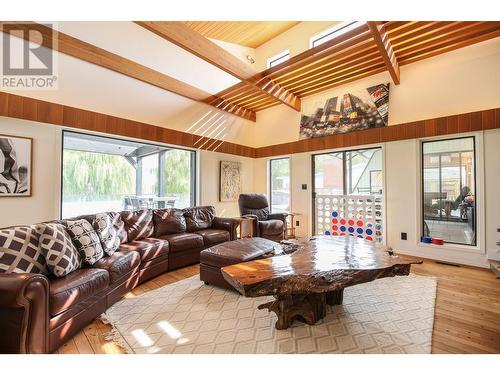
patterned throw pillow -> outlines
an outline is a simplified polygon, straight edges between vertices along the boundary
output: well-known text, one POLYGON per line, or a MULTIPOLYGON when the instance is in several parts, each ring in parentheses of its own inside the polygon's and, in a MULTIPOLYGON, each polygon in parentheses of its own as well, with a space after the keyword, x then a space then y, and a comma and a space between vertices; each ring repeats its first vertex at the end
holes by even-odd
POLYGON ((152 211, 145 209, 146 210, 128 211, 124 211, 121 215, 122 219, 125 223, 125 227, 128 234, 128 241, 130 242, 152 236, 154 231, 153 218, 152 211))
POLYGON ((122 219, 121 214, 120 212, 109 212, 106 214, 108 214, 111 220, 114 229, 116 230, 118 238, 120 239, 120 244, 125 243, 128 241, 128 237, 127 232, 125 228, 125 224, 122 219))
POLYGON ((65 228, 62 224, 57 224, 49 223, 47 224, 37 224, 36 229, 40 237, 39 241, 42 252, 46 260, 48 269, 57 277, 62 277, 82 267, 82 259, 65 228))
POLYGON ((0 230, 0 273, 38 273, 47 274, 46 261, 39 244, 39 237, 34 226, 21 226, 0 230))
POLYGON ((67 220, 67 230, 86 264, 92 265, 93 264, 103 257, 103 250, 98 236, 88 221, 83 219, 72 221, 67 220))
POLYGON ((111 255, 117 250, 120 245, 120 239, 118 235, 117 231, 114 226, 109 215, 105 213, 97 213, 93 221, 93 226, 101 242, 104 251, 107 255, 111 255))

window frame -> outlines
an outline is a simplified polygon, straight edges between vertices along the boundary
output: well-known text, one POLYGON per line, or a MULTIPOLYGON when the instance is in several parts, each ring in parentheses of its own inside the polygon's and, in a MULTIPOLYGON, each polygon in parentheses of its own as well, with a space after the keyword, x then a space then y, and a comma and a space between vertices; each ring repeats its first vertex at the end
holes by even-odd
POLYGON ((287 49, 267 59, 267 64, 266 62, 267 69, 272 68, 290 59, 290 51, 291 50, 287 49), (288 57, 288 58, 282 61, 281 61, 284 57, 288 57))
POLYGON ((331 40, 337 36, 336 34, 341 35, 367 22, 364 21, 346 21, 348 22, 343 22, 314 35, 310 39, 309 44, 309 48, 314 48, 331 40), (320 40, 330 37, 328 36, 333 36, 320 43, 316 44, 320 40), (345 31, 341 32, 340 31, 345 29, 345 31))
POLYGON ((272 208, 273 207, 272 202, 272 190, 273 192, 272 185, 272 161, 288 160, 289 170, 290 187, 289 188, 289 206, 291 212, 291 205, 292 201, 291 192, 291 157, 289 156, 284 156, 286 157, 282 157, 269 159, 269 181, 268 185, 269 193, 269 203, 270 213, 273 213, 272 208))
MULTIPOLYGON (((474 233, 474 244, 470 244, 443 240, 445 245, 454 246, 459 246, 471 249, 479 248, 480 237, 479 218, 480 211, 478 202, 480 202, 482 193, 478 191, 478 168, 477 137, 475 134, 454 137, 424 139, 420 141, 419 154, 420 163, 419 167, 420 179, 420 202, 419 206, 420 212, 418 223, 419 229, 417 239, 424 235, 424 220, 425 213, 424 206, 424 144, 429 143, 448 141, 463 139, 472 139, 473 148, 472 149, 474 160, 473 169, 474 167, 474 194, 475 198, 474 233)), ((441 186, 441 155, 444 153, 434 153, 439 155, 440 159, 439 168, 439 182, 441 186)), ((420 241, 419 244, 423 244, 420 241)))
MULTIPOLYGON (((386 174, 385 151, 385 145, 374 145, 364 148, 350 148, 334 150, 331 150, 327 152, 317 153, 311 154, 311 210, 312 214, 311 221, 311 233, 316 234, 316 225, 315 221, 316 213, 314 201, 316 199, 315 172, 316 171, 315 164, 315 157, 318 156, 336 153, 343 153, 342 163, 343 189, 343 195, 347 191, 346 170, 346 162, 345 153, 363 150, 380 150, 381 154, 382 174, 382 221, 384 228, 387 222, 386 211, 386 174)), ((386 244, 388 236, 386 229, 383 238, 383 244, 386 244)))
MULTIPOLYGON (((190 163, 191 167, 190 174, 191 187, 190 196, 191 205, 195 207, 198 203, 198 165, 197 150, 175 146, 172 146, 164 143, 147 141, 140 139, 133 139, 125 137, 116 136, 87 132, 82 132, 66 129, 62 129, 61 136, 61 142, 60 147, 61 151, 59 163, 59 176, 60 180, 59 185, 60 190, 59 199, 58 216, 59 220, 63 220, 62 216, 64 193, 64 172, 63 174, 65 143, 64 145, 65 135, 69 133, 74 134, 93 136, 104 139, 119 140, 146 145, 157 146, 173 149, 188 151, 190 152, 190 163)), ((158 153, 159 161, 158 167, 159 189, 158 194, 160 194, 162 187, 161 181, 160 179, 164 173, 161 169, 163 156, 167 150, 164 150, 158 153)))

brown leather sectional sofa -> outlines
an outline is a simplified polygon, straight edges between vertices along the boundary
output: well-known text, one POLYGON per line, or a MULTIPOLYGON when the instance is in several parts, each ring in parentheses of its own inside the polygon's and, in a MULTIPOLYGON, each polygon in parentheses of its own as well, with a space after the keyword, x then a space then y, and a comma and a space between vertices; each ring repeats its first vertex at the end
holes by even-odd
MULTIPOLYGON (((171 209, 141 211, 146 220, 138 223, 127 219, 135 213, 128 212, 116 213, 117 222, 126 232, 118 251, 101 259, 91 267, 84 267, 60 278, 38 274, 0 273, 0 353, 47 353, 52 352, 77 333, 138 284, 170 270, 199 262, 201 250, 217 244, 236 239, 237 220, 217 217, 213 206, 187 208, 183 210, 171 209), (137 233, 145 230, 144 226, 152 226, 153 236, 137 240, 129 241, 137 233)), ((91 221, 93 216, 80 217, 91 221)))

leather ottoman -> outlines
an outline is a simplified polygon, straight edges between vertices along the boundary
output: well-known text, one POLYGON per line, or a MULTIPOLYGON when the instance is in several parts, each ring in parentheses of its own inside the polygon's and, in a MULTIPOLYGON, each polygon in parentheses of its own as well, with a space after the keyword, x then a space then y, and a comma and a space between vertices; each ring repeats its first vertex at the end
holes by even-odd
POLYGON ((200 279, 206 283, 226 288, 233 289, 225 280, 221 273, 221 268, 226 266, 254 260, 254 259, 265 258, 273 255, 274 248, 277 244, 273 241, 258 237, 235 240, 223 243, 204 250, 200 253, 200 279))

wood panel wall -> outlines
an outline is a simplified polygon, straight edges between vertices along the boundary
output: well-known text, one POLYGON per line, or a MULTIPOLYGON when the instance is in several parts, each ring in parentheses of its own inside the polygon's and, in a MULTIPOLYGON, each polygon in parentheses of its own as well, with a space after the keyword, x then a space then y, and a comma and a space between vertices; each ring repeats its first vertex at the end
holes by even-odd
POLYGON ((6 93, 0 91, 0 116, 22 119, 63 126, 71 128, 85 130, 164 143, 180 146, 219 152, 229 154, 250 157, 255 157, 255 149, 251 147, 200 136, 162 127, 100 113, 35 99, 6 93))
POLYGON ((259 158, 356 146, 419 138, 447 135, 500 128, 500 108, 491 109, 424 120, 338 135, 314 138, 256 148, 199 136, 179 131, 104 114, 21 96, 0 92, 0 116, 15 118, 62 126, 66 127, 146 140, 199 149, 253 158, 259 158))

